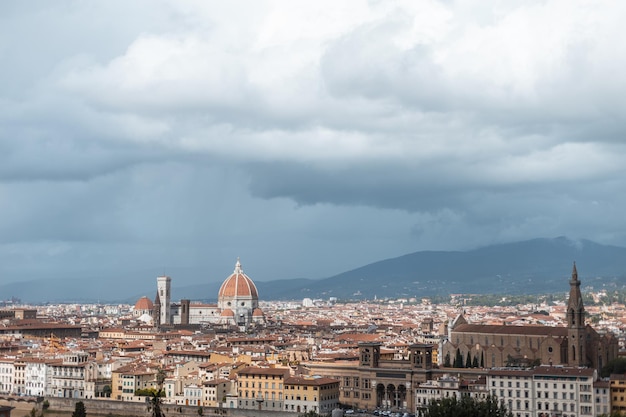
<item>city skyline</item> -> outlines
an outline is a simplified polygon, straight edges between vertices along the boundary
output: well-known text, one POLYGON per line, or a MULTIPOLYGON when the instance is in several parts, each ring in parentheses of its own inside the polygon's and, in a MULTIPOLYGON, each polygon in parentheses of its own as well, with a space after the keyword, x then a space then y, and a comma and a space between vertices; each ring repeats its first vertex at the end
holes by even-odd
POLYGON ((143 271, 142 279, 168 273, 187 268, 202 268, 207 275, 180 284, 222 281, 238 256, 258 281, 326 277, 379 260, 423 250, 466 250, 497 243, 561 236, 626 247, 624 118, 624 44, 619 42, 624 4, 617 2, 594 8, 584 2, 522 1, 513 3, 428 1, 314 3, 268 2, 216 4, 203 2, 41 2, 0 4, 0 50, 2 83, 0 87, 0 279, 2 283, 51 278, 105 277, 130 271, 143 271))

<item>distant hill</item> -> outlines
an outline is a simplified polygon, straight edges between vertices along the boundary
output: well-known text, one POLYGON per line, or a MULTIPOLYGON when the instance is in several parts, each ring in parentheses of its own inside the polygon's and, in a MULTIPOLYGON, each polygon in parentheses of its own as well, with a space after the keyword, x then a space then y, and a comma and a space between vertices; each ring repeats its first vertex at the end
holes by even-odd
MULTIPOLYGON (((513 243, 494 245, 468 251, 422 251, 376 262, 322 280, 296 279, 263 282, 255 280, 261 299, 268 300, 337 297, 341 299, 354 299, 394 297, 417 297, 458 293, 504 293, 508 294, 566 292, 573 262, 577 263, 579 276, 584 286, 621 285, 626 284, 626 248, 599 244, 588 240, 574 241, 564 237, 550 239, 543 238, 513 243)), ((134 302, 143 295, 154 298, 157 285, 146 291, 145 282, 139 282, 130 276, 100 277, 88 277, 81 279, 49 279, 0 285, 0 293, 4 299, 15 295, 26 302, 134 302)), ((172 289, 173 302, 185 298, 193 300, 215 301, 221 282, 178 287, 174 278, 172 289)))
POLYGON ((343 299, 357 299, 379 297, 418 297, 432 295, 446 295, 452 293, 540 293, 568 291, 568 280, 571 275, 573 262, 577 262, 579 275, 584 285, 623 284, 626 280, 626 248, 598 244, 588 240, 574 241, 564 237, 550 239, 543 238, 513 243, 494 245, 468 251, 447 252, 443 251, 421 251, 377 262, 321 280, 309 281, 299 288, 283 289, 265 286, 272 283, 256 283, 263 298, 272 299, 334 296, 343 299))

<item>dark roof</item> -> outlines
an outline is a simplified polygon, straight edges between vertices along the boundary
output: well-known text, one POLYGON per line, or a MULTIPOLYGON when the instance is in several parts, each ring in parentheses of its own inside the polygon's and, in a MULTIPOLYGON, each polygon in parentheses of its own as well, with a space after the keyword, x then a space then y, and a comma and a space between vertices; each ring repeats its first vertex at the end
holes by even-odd
POLYGON ((536 326, 521 326, 499 325, 464 324, 454 328, 453 332, 468 333, 496 334, 503 335, 519 335, 567 337, 568 331, 566 327, 536 326))

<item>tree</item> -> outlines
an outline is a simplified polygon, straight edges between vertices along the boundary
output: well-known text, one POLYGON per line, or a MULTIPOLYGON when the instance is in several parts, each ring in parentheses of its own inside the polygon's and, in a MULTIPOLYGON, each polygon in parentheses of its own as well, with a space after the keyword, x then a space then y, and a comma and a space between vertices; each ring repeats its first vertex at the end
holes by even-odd
POLYGON ((82 401, 78 401, 75 405, 75 409, 73 413, 72 412, 72 417, 86 417, 86 411, 84 403, 82 401))
POLYGON ((24 416, 27 417, 43 417, 43 411, 42 411, 38 413, 38 411, 36 407, 33 407, 28 415, 24 416))
POLYGON ((466 357, 465 367, 467 368, 471 368, 472 366, 471 356, 469 350, 466 357))
POLYGON ((432 400, 429 404, 424 416, 431 417, 448 417, 452 416, 457 417, 512 417, 512 413, 507 410, 504 404, 499 403, 495 396, 488 396, 484 401, 480 401, 474 398, 468 396, 464 396, 459 400, 455 397, 450 397, 432 400))
POLYGON ((200 406, 199 405, 197 412, 197 414, 201 417, 203 416, 203 408, 200 406))
POLYGON ((459 348, 457 348, 455 359, 453 367, 458 368, 463 368, 463 358, 462 356, 459 348))
POLYGON ((166 375, 165 371, 161 368, 160 367, 157 371, 155 378, 157 383, 158 388, 161 389, 163 385, 166 375))
POLYGON ((479 356, 475 355, 472 362, 472 368, 478 368, 479 366, 478 357, 479 356))
POLYGON ((153 391, 150 395, 150 397, 148 409, 151 413, 151 417, 166 417, 162 409, 162 397, 166 395, 162 387, 165 379, 166 375, 163 369, 159 368, 155 376, 157 384, 157 390, 153 390, 153 391))
POLYGON ((110 385, 105 385, 102 390, 102 393, 104 397, 110 397, 112 392, 112 389, 110 385))
POLYGON ((612 374, 622 374, 626 373, 626 358, 620 357, 612 360, 608 362, 606 366, 601 369, 601 377, 608 377, 612 374))
POLYGON ((162 401, 161 390, 154 392, 149 398, 149 402, 148 409, 151 413, 151 417, 166 417, 162 409, 162 401))
POLYGON ((451 365, 450 353, 448 351, 445 356, 443 366, 446 367, 450 367, 451 365))
POLYGON ((321 415, 313 410, 309 410, 309 411, 303 414, 300 414, 299 417, 321 417, 321 415))
POLYGON ((481 351, 481 358, 480 367, 483 368, 485 367, 484 360, 484 351, 481 351))

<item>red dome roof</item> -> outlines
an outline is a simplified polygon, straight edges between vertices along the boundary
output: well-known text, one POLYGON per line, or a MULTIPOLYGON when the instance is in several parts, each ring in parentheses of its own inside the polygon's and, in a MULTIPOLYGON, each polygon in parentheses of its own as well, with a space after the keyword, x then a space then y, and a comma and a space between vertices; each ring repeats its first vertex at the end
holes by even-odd
POLYGON ((224 317, 234 317, 234 312, 230 309, 225 309, 221 312, 221 316, 224 317))
POLYGON ((252 316, 255 317, 263 317, 264 315, 263 311, 259 308, 255 308, 253 311, 252 316))
POLYGON ((256 287, 252 280, 247 275, 243 273, 239 260, 237 260, 234 273, 227 278, 222 284, 218 293, 218 298, 229 297, 243 297, 258 298, 258 292, 256 287))
POLYGON ((154 306, 153 307, 153 303, 148 297, 144 296, 137 301, 134 307, 135 310, 152 310, 154 306))

